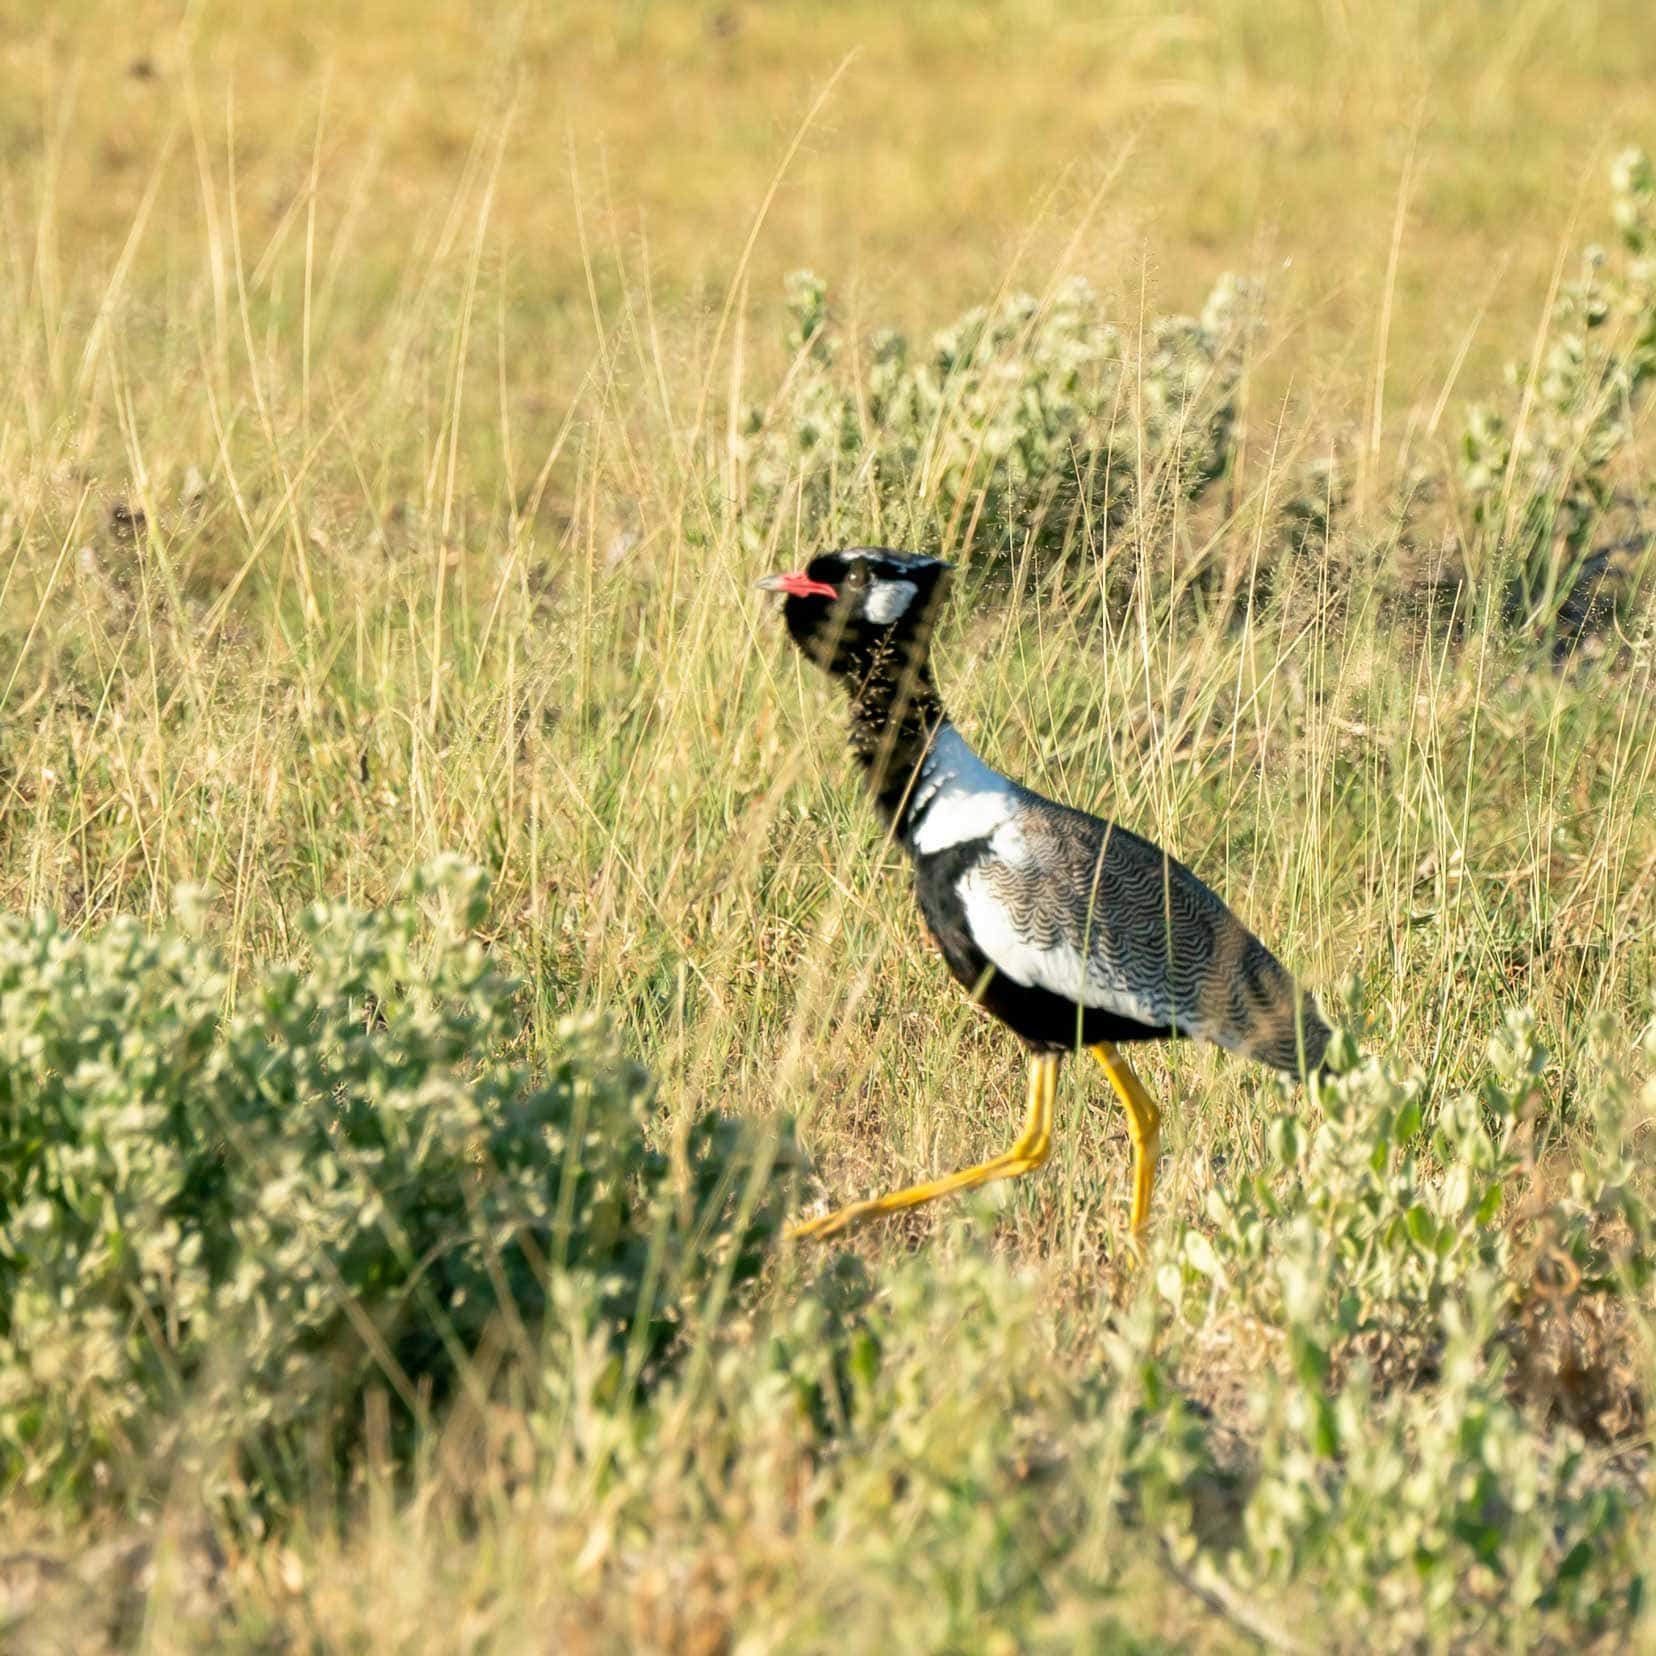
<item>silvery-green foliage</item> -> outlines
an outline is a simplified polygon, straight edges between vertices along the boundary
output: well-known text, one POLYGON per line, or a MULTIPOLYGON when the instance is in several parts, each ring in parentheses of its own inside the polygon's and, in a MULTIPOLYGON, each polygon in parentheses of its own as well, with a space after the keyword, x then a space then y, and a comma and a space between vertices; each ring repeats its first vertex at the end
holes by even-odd
POLYGON ((1009 1265, 967 1221, 932 1248, 869 1277, 853 1257, 830 1262, 773 1312, 762 1341, 718 1340, 689 1400, 689 1374, 668 1384, 614 1453, 612 1489, 645 1532, 667 1501, 693 1503, 693 1519, 715 1525, 736 1510, 791 1531, 819 1531, 806 1596, 823 1617, 793 1630, 792 1642, 814 1646, 835 1637, 855 1648, 971 1648, 1000 1629, 1030 1630, 1048 1610, 1057 1575, 1083 1577, 1100 1598, 1144 1552, 1138 1522, 1189 1527, 1188 1483, 1207 1460, 1199 1424, 1172 1389, 1154 1351, 1157 1307, 1144 1301, 1111 1339, 1111 1360, 1080 1380, 1056 1357, 1039 1277, 1009 1265), (672 1436, 687 1419, 697 1474, 661 1487, 662 1456, 676 1457, 672 1436), (1094 1555, 1088 1536, 1110 1537, 1094 1555))
POLYGON ((1251 1591, 1318 1574, 1356 1611, 1385 1613, 1385 1648, 1413 1648, 1438 1637, 1467 1637, 1493 1615, 1517 1631, 1548 1610, 1626 1618, 1634 1581, 1618 1551, 1627 1505, 1615 1482, 1592 1475, 1581 1434, 1525 1409, 1514 1371, 1523 1351, 1523 1303, 1534 1291, 1531 1238, 1544 1238, 1549 1269, 1585 1294, 1644 1278, 1647 1222, 1635 1195, 1624 1126, 1625 1083, 1608 1084, 1593 1152, 1565 1194, 1511 1211, 1533 1182, 1523 1124, 1534 1116, 1547 1059, 1528 1011, 1512 1010, 1490 1042, 1486 1077, 1476 1091, 1430 1102, 1420 1082, 1371 1059, 1318 1087, 1318 1120, 1282 1114, 1267 1132, 1268 1166, 1212 1192, 1206 1230, 1185 1233, 1182 1266, 1163 1268, 1161 1289, 1196 1328, 1216 1314, 1250 1316, 1282 1342, 1283 1369, 1263 1377, 1253 1402, 1259 1459, 1244 1515, 1245 1538, 1226 1565, 1251 1591), (1621 1260, 1609 1258, 1603 1239, 1612 1228, 1629 1238, 1621 1260))
POLYGON ((788 283, 790 371, 769 405, 747 411, 742 450, 747 475, 746 532, 762 543, 778 516, 826 539, 866 537, 885 523, 906 538, 1001 553, 1032 550, 1055 556, 1083 529, 1101 533, 1142 505, 1201 494, 1228 465, 1250 298, 1247 283, 1227 275, 1214 287, 1199 316, 1156 319, 1143 333, 1143 352, 1106 318, 1094 290, 1080 278, 1062 283, 1045 302, 1023 293, 969 311, 917 352, 900 333, 882 329, 860 349, 835 330, 823 281, 799 272, 788 283))
POLYGON ((1243 1517, 1243 1539, 1226 1561, 1231 1576, 1264 1598, 1298 1579, 1321 1579, 1325 1608, 1378 1620, 1338 1648, 1400 1650, 1461 1647, 1499 1629, 1495 1643, 1523 1648, 1547 1616, 1566 1626, 1626 1625, 1640 1603, 1641 1573, 1625 1547, 1632 1489, 1604 1476, 1579 1433, 1566 1425, 1543 1426, 1512 1399, 1505 1325, 1509 1287, 1491 1272, 1477 1271, 1444 1304, 1442 1345, 1430 1393, 1385 1387, 1366 1364, 1356 1364, 1332 1387, 1315 1375, 1265 1379, 1254 1402, 1258 1461, 1243 1517))
POLYGON ((1294 466, 1288 474, 1284 494, 1279 510, 1287 543, 1295 553, 1321 553, 1329 546, 1337 523, 1348 499, 1350 479, 1331 452, 1311 457, 1294 466))
POLYGON ((473 1359, 489 1339, 552 1371, 565 1359, 558 1303, 578 1304, 635 1375, 657 1355, 718 1252, 743 1242, 742 1187, 732 1125, 709 1119, 693 1128, 677 1167, 645 1142, 651 1088, 600 1020, 566 1018, 544 1063, 526 1066, 514 986, 471 934, 485 907, 479 871, 446 863, 415 878, 408 902, 376 912, 319 904, 302 917, 306 963, 269 965, 240 986, 231 1012, 229 967, 207 946, 120 920, 80 937, 46 917, 0 922, 0 1432, 0 1472, 7 1482, 49 1480, 81 1492, 100 1482, 136 1492, 160 1456, 185 1457, 218 1486, 279 1495, 285 1474, 319 1443, 341 1443, 360 1425, 365 1387, 382 1387, 402 1421, 423 1417, 473 1376, 473 1359), (691 1245, 695 1226, 706 1225, 712 1249, 691 1245))
POLYGON ((1620 244, 1613 251, 1594 244, 1585 250, 1577 277, 1561 286, 1548 318, 1543 353, 1532 389, 1530 364, 1508 364, 1506 400, 1477 402, 1467 411, 1461 444, 1461 482, 1476 526, 1512 552, 1518 601, 1526 620, 1545 620, 1568 595, 1577 566, 1601 517, 1614 498, 1613 464, 1632 442, 1634 409, 1656 373, 1656 176, 1645 153, 1635 148, 1620 152, 1611 165, 1612 210, 1620 244))
MULTIPOLYGON (((1430 1358, 1440 1342, 1444 1305, 1472 1277, 1510 1281, 1515 1229, 1502 1221, 1504 1201, 1528 1165, 1516 1134, 1546 1058, 1527 1010, 1512 1010, 1489 1045, 1489 1071, 1480 1090, 1428 1103, 1420 1078, 1399 1075, 1375 1058, 1318 1085, 1319 1118, 1307 1123, 1298 1112, 1279 1115, 1267 1133, 1268 1166, 1259 1173, 1215 1186, 1208 1203, 1209 1230, 1187 1232, 1182 1283, 1235 1305, 1241 1302, 1319 1348, 1306 1360, 1313 1369, 1327 1364, 1327 1343, 1373 1348, 1407 1371, 1430 1358)), ((1594 1228, 1628 1193, 1608 1177, 1557 1217, 1560 1234, 1579 1267, 1595 1266, 1594 1228)))

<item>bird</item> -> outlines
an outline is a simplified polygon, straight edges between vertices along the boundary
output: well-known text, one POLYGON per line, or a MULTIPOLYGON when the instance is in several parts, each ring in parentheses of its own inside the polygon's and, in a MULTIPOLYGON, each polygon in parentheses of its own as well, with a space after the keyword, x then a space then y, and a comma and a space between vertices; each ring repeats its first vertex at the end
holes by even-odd
POLYGON ((911 861, 919 911, 952 976, 977 1005, 1005 1025, 1028 1049, 1027 1098, 1023 1127, 1010 1149, 958 1172, 849 1204, 789 1227, 790 1238, 823 1240, 865 1220, 1039 1169, 1052 1152, 1058 1068, 1064 1056, 1084 1050, 1097 1060, 1125 1111, 1133 1159, 1128 1249, 1138 1259, 1151 1213, 1163 1115, 1121 1049, 1134 1043, 1196 1037, 1299 1078, 1321 1071, 1332 1035, 1313 998, 1208 885, 1160 846, 1115 823, 1045 797, 998 772, 972 749, 947 714, 931 669, 931 641, 953 566, 943 560, 874 546, 818 554, 802 571, 764 576, 757 586, 782 595, 781 614, 792 643, 847 692, 850 706, 849 741, 888 833, 911 861))

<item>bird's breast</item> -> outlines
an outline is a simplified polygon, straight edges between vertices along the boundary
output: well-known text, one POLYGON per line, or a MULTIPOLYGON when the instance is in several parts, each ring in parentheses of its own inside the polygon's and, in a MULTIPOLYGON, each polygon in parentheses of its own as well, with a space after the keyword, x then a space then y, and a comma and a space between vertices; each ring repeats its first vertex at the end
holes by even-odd
POLYGON ((947 722, 935 734, 918 771, 904 826, 904 839, 912 855, 920 858, 985 841, 1013 817, 1021 794, 1018 786, 983 762, 947 722))

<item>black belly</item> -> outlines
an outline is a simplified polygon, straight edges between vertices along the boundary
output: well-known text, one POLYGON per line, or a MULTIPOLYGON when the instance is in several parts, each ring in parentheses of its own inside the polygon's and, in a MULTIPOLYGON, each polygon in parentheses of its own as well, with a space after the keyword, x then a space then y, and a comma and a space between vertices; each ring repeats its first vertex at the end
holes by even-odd
POLYGON ((1078 1006, 1073 1000, 1040 987, 1021 985, 996 970, 971 938, 956 888, 960 877, 988 852, 988 841, 978 839, 918 859, 916 866, 916 893, 923 917, 954 978, 967 990, 974 1000, 1036 1050, 1070 1050, 1104 1041, 1116 1043, 1173 1038, 1175 1032, 1096 1008, 1078 1006))

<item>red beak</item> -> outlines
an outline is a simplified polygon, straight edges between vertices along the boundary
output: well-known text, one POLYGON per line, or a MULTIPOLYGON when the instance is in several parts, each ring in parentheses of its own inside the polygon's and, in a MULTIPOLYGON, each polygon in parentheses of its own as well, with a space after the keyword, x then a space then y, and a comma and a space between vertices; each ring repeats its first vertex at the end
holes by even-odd
POLYGON ((767 575, 755 583, 759 588, 769 591, 778 591, 792 597, 822 596, 832 600, 839 596, 836 588, 830 584, 812 579, 804 572, 767 575))

